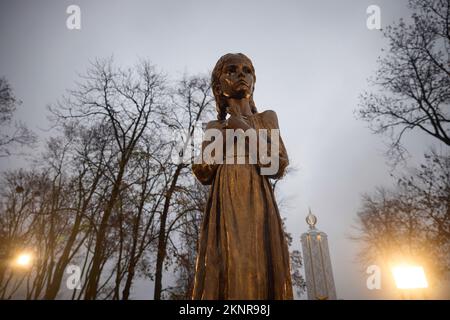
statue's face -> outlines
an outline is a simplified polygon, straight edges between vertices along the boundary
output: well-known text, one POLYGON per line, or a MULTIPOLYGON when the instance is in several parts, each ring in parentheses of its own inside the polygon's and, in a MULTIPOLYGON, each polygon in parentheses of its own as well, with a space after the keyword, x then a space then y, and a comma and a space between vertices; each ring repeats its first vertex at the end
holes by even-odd
POLYGON ((220 84, 220 89, 223 95, 228 97, 241 99, 250 97, 253 91, 254 83, 254 78, 250 64, 244 59, 239 57, 229 59, 223 67, 221 75, 219 80, 220 84))

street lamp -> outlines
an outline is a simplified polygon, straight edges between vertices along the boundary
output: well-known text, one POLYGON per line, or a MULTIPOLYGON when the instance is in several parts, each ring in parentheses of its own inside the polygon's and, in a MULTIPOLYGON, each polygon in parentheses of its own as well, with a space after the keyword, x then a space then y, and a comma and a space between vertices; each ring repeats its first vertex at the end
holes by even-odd
POLYGON ((23 252, 19 254, 18 254, 16 258, 14 260, 14 265, 21 268, 29 268, 32 264, 33 260, 33 256, 31 253, 27 252, 23 252))
POLYGON ((428 282, 423 267, 419 265, 401 264, 396 266, 392 267, 392 272, 396 286, 399 289, 404 293, 410 293, 411 298, 413 291, 415 291, 428 288, 428 282))

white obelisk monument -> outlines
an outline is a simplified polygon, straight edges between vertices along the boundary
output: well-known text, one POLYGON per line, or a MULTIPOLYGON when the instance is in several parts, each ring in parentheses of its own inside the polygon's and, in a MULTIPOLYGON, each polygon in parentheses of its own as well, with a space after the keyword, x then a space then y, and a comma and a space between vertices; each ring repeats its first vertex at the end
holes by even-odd
POLYGON ((336 293, 329 251, 328 246, 327 235, 323 232, 316 229, 317 218, 309 211, 306 221, 309 226, 309 230, 302 234, 301 238, 304 264, 305 270, 305 276, 308 299, 311 300, 336 300, 336 293))

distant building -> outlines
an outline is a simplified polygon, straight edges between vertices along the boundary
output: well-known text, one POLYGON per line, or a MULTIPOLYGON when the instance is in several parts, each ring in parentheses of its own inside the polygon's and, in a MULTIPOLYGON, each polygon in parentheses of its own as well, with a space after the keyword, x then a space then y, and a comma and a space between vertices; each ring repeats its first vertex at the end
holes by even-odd
POLYGON ((328 246, 327 235, 323 232, 316 229, 317 218, 309 211, 306 221, 309 226, 309 230, 302 234, 301 238, 304 264, 305 270, 305 276, 308 299, 311 300, 336 300, 336 292, 328 246))

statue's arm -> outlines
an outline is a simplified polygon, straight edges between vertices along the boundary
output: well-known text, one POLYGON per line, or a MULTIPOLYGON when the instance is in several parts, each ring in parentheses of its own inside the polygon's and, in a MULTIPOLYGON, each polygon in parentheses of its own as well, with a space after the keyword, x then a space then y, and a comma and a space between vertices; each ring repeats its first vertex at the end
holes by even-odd
MULTIPOLYGON (((276 179, 282 178, 285 174, 287 168, 289 164, 289 158, 282 138, 281 133, 279 134, 278 149, 278 154, 275 156, 278 156, 279 164, 278 169, 276 173, 272 175, 268 175, 269 178, 276 179)), ((278 120, 276 112, 271 110, 267 110, 262 113, 263 121, 265 125, 266 129, 268 129, 267 150, 269 153, 270 158, 271 156, 271 143, 272 145, 271 136, 272 136, 271 131, 273 129, 277 129, 280 131, 278 120)), ((262 167, 269 167, 271 164, 258 164, 262 167)))
MULTIPOLYGON (((212 142, 210 141, 203 141, 202 144, 201 151, 202 155, 200 155, 202 161, 196 161, 192 166, 192 170, 197 179, 204 185, 211 185, 216 173, 217 169, 219 165, 215 164, 206 163, 202 157, 204 149, 212 142)), ((211 129, 219 129, 219 130, 223 129, 223 124, 219 121, 211 121, 206 125, 206 130, 211 129)))

